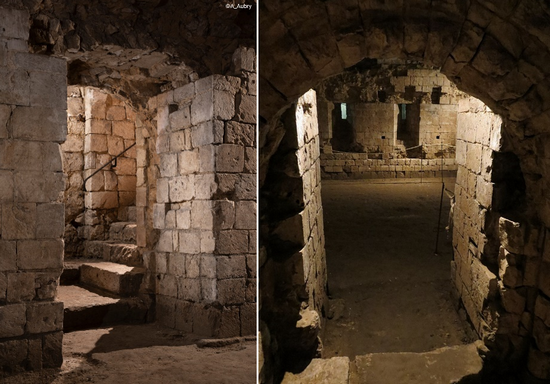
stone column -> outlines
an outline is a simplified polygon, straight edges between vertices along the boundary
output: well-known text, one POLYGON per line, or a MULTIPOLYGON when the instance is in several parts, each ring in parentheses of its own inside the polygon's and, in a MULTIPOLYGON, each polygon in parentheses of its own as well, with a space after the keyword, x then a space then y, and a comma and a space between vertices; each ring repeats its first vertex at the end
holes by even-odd
POLYGON ((0 309, 0 377, 20 370, 59 367, 62 362, 62 345, 63 303, 54 300, 63 264, 64 206, 62 202, 64 186, 60 145, 66 138, 67 73, 65 60, 28 53, 27 42, 29 28, 27 11, 0 8, 0 70, 2 81, 0 85, 0 309))
POLYGON ((226 337, 251 334, 255 332, 256 304, 256 202, 255 99, 255 78, 252 74, 253 66, 239 77, 214 75, 157 96, 158 124, 157 152, 160 157, 160 173, 156 188, 157 203, 154 209, 154 227, 160 230, 160 237, 156 246, 157 288, 157 319, 165 325, 188 332, 217 337, 226 337))

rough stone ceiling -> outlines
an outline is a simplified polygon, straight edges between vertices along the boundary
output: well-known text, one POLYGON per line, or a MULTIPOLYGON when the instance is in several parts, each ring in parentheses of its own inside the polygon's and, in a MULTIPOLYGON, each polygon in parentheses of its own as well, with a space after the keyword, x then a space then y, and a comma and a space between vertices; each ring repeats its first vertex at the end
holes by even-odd
POLYGON ((182 85, 197 77, 203 77, 212 74, 228 74, 231 69, 231 56, 238 46, 255 47, 256 26, 255 13, 255 4, 249 9, 233 9, 225 7, 227 2, 217 0, 1 0, 6 5, 23 6, 29 10, 31 27, 29 41, 31 51, 67 58, 69 65, 69 83, 106 87, 132 98, 140 105, 146 100, 137 100, 138 95, 147 97, 167 88, 182 85))

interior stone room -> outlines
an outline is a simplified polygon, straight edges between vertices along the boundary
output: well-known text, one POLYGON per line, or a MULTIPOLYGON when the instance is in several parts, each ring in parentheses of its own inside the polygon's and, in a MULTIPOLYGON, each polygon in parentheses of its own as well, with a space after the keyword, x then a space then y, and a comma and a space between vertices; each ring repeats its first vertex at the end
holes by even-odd
POLYGON ((61 374, 65 383, 124 378, 134 382, 163 380, 183 383, 181 367, 190 363, 174 361, 169 369, 159 366, 157 352, 196 359, 186 370, 186 381, 195 375, 213 383, 231 376, 235 382, 254 382, 255 372, 256 296, 256 8, 238 9, 216 1, 187 2, 184 6, 176 1, 77 1, 5 0, 0 3, 0 68, 4 78, 0 90, 0 378, 8 382, 56 382, 61 374), (149 368, 149 376, 120 365, 138 361, 149 368), (227 343, 207 343, 209 339, 228 339, 227 343), (207 347, 217 347, 217 353, 209 352, 207 347))
POLYGON ((260 3, 260 107, 259 128, 260 248, 260 383, 405 383, 542 383, 550 380, 549 265, 547 176, 549 104, 548 90, 549 59, 548 5, 539 0, 406 1, 306 1, 302 2, 274 1, 260 3))

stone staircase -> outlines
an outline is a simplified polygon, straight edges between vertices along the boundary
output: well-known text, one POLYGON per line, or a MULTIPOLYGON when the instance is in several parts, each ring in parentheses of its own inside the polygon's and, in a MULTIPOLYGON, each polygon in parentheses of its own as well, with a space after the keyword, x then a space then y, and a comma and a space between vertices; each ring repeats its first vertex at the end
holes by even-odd
POLYGON ((287 372, 282 382, 284 384, 390 384, 450 384, 454 383, 483 384, 478 374, 482 369, 482 360, 478 352, 479 342, 470 344, 441 348, 433 351, 421 353, 377 353, 357 356, 353 362, 347 357, 335 357, 328 359, 313 359, 305 370, 297 374, 287 372))
POLYGON ((102 241, 88 241, 85 245, 84 258, 66 259, 58 293, 58 300, 64 301, 64 332, 109 326, 117 324, 131 324, 144 323, 147 319, 149 305, 138 295, 145 272, 136 242, 136 222, 116 222, 111 224, 109 234, 109 239, 102 241))

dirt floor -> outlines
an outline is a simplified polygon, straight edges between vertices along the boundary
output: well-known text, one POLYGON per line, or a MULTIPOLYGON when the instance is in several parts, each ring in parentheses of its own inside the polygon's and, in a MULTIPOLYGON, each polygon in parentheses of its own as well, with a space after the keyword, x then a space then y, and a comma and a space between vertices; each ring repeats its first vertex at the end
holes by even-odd
POLYGON ((191 335, 185 335, 155 324, 118 326, 110 328, 73 332, 64 335, 64 362, 61 370, 48 370, 41 373, 28 373, 12 377, 0 382, 7 384, 69 384, 90 383, 113 384, 127 383, 138 384, 167 383, 171 384, 180 383, 256 383, 256 344, 254 340, 247 341, 243 339, 232 345, 199 348, 195 343, 201 338, 191 335))
MULTIPOLYGON (((445 194, 438 256, 434 255, 441 189, 441 181, 418 183, 392 183, 376 181, 344 181, 324 180, 322 186, 329 288, 332 305, 324 339, 324 357, 347 356, 351 358, 369 353, 388 352, 423 352, 446 346, 465 344, 472 341, 471 332, 454 309, 450 294, 450 278, 451 244, 444 229, 447 224, 450 201, 445 194)), ((446 180, 446 188, 454 190, 453 180, 446 180)))

